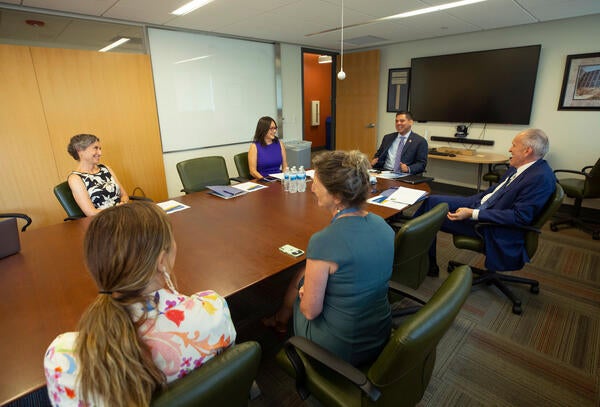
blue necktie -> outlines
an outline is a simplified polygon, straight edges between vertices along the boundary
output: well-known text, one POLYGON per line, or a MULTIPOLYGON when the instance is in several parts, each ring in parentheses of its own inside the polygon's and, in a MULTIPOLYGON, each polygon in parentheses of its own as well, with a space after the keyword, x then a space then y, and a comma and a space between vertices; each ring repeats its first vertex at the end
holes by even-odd
POLYGON ((506 180, 500 187, 495 190, 492 194, 485 202, 481 203, 477 209, 485 209, 493 205, 503 194, 505 190, 511 182, 516 174, 516 168, 510 167, 506 175, 506 180))
POLYGON ((400 140, 396 154, 395 160, 394 163, 394 172, 398 173, 402 172, 400 169, 401 157, 402 151, 405 143, 406 137, 404 136, 400 136, 400 140))

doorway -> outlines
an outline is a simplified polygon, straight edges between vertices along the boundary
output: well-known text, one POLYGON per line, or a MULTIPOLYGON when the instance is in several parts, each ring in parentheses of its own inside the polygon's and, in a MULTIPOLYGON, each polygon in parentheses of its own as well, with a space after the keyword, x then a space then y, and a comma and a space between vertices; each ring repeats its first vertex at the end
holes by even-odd
POLYGON ((335 79, 336 54, 329 52, 302 48, 302 88, 303 110, 303 140, 310 141, 312 150, 335 149, 335 79))

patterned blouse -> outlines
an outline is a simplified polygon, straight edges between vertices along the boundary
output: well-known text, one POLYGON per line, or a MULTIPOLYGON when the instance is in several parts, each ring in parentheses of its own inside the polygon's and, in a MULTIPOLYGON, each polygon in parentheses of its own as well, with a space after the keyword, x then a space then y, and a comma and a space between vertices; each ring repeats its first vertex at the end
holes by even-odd
POLYGON ((82 180, 87 190, 93 204, 96 209, 105 209, 114 206, 120 202, 121 198, 121 192, 119 186, 114 180, 110 172, 107 167, 101 164, 98 164, 99 172, 95 174, 74 171, 71 173, 78 175, 82 180))
MULTIPOLYGON (((153 294, 158 306, 147 304, 148 320, 137 330, 143 340, 150 348, 154 362, 164 373, 168 383, 184 376, 191 371, 197 368, 235 342, 236 334, 226 300, 213 291, 200 292, 188 297, 165 289, 160 289, 153 294)), ((85 402, 78 397, 80 393, 77 382, 79 367, 74 348, 77 332, 69 332, 60 335, 51 343, 45 354, 44 365, 48 393, 53 406, 88 406, 85 402)), ((142 315, 142 305, 129 308, 133 318, 142 315)))

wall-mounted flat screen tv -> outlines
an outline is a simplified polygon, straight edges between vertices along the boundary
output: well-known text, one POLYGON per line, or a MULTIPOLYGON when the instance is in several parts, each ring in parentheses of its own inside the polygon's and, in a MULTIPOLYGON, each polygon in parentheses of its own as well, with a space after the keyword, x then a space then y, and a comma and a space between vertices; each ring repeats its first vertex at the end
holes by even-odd
POLYGON ((541 45, 533 45, 521 47, 415 58, 411 62, 410 85, 410 108, 416 121, 432 121, 472 123, 529 124, 541 45))

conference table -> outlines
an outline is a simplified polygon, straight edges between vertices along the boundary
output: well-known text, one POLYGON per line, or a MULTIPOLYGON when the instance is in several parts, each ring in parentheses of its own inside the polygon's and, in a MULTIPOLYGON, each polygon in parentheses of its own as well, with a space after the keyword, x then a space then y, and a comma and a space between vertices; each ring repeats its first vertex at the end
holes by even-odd
POLYGON ((490 153, 477 153, 472 155, 466 155, 456 154, 455 156, 451 156, 432 154, 428 154, 428 158, 432 159, 459 162, 473 164, 477 164, 477 192, 481 191, 481 186, 483 171, 483 164, 487 164, 490 166, 493 164, 504 163, 508 163, 508 157, 502 154, 490 153))
MULTIPOLYGON (((278 248, 286 243, 305 250, 311 235, 327 226, 332 216, 318 206, 309 184, 305 193, 285 193, 278 181, 260 190, 227 200, 216 197, 206 192, 200 192, 173 198, 191 208, 169 214, 178 248, 174 271, 179 291, 186 294, 211 289, 227 297, 306 260, 304 255, 298 258, 282 253, 278 248)), ((0 260, 0 326, 2 331, 0 349, 0 405, 16 399, 45 385, 43 358, 46 348, 58 333, 74 331, 80 316, 97 294, 97 287, 84 266, 82 240, 92 218, 83 218, 21 233, 21 253, 0 260)), ((403 186, 429 191, 428 184, 411 185, 389 180, 380 179, 376 187, 380 192, 391 186, 403 186)), ((393 216, 398 210, 369 204, 367 209, 385 218, 393 216)))

